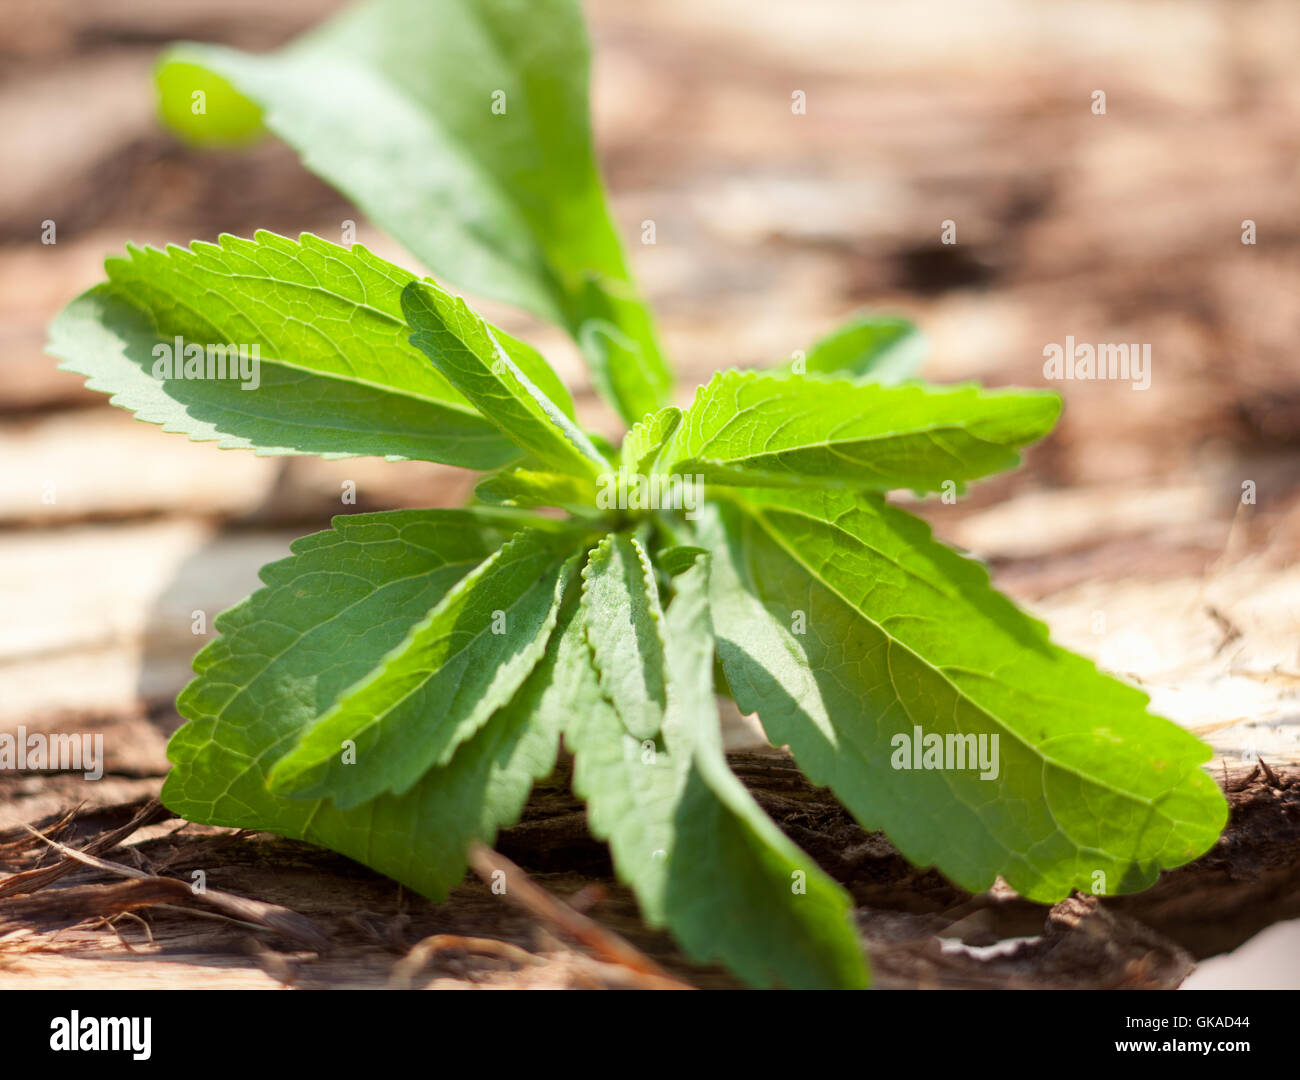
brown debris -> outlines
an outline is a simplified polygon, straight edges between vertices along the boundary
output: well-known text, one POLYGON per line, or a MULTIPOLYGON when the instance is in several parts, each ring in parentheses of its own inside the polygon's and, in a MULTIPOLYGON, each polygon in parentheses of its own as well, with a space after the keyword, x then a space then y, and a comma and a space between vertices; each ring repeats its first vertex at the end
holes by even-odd
POLYGON ((1023 929, 1000 938, 991 929, 997 920, 984 920, 983 934, 968 941, 971 919, 945 925, 944 918, 860 909, 859 924, 867 941, 877 988, 942 989, 1175 989, 1195 966, 1187 952, 1133 919, 1110 910, 1092 897, 1074 896, 1052 907, 1036 929, 1023 929))
MULTIPOLYGON (((15 963, 33 964, 39 943, 73 948, 95 926, 148 906, 168 934, 132 945, 141 956, 172 957, 177 985, 200 985, 183 956, 188 947, 242 958, 277 985, 299 987, 416 985, 431 971, 430 986, 567 987, 736 986, 730 974, 684 961, 666 934, 646 930, 629 891, 614 882, 606 849, 588 835, 566 764, 539 784, 520 824, 501 833, 498 852, 476 849, 474 867, 487 882, 500 870, 511 906, 480 885, 460 885, 447 904, 433 905, 333 853, 262 834, 191 826, 185 835, 162 833, 131 846, 150 867, 220 866, 230 888, 196 896, 185 881, 161 877, 59 844, 60 866, 127 876, 129 881, 65 886, 0 900, 0 935, 22 928, 40 935, 6 937, 0 982, 18 986, 15 963), (238 933, 238 928, 275 931, 306 953, 284 954, 238 933), (584 915, 557 897, 557 891, 588 907, 584 915), (206 927, 193 921, 195 914, 222 921, 206 927), (309 916, 291 910, 310 903, 309 916)), ((849 890, 880 987, 1003 986, 1153 987, 1178 985, 1192 958, 1231 950, 1264 925, 1300 914, 1300 771, 1291 766, 1233 767, 1223 781, 1233 813, 1216 848, 1193 864, 1168 873, 1145 893, 1105 899, 1075 898, 1049 910, 1003 889, 972 897, 932 870, 911 866, 882 835, 863 832, 829 792, 810 786, 784 754, 729 754, 732 767, 782 829, 849 890)), ((134 805, 96 811, 111 836, 148 808, 134 805)), ((56 815, 46 826, 70 831, 67 815, 56 815)), ((81 835, 84 850, 98 838, 81 835)))
POLYGON ((502 884, 502 893, 512 902, 590 951, 599 961, 623 968, 639 977, 638 984, 645 989, 690 989, 690 987, 671 978, 663 968, 623 938, 580 913, 531 881, 519 867, 503 856, 476 842, 469 852, 470 866, 484 882, 495 889, 498 879, 502 884))
MULTIPOLYGON (((41 835, 45 842, 64 856, 64 862, 46 869, 62 871, 46 880, 34 878, 31 874, 13 876, 22 879, 22 887, 10 893, 34 892, 81 864, 137 881, 161 881, 169 883, 165 888, 171 894, 169 899, 139 900, 133 906, 168 902, 209 908, 233 920, 273 931, 318 951, 327 948, 330 942, 310 920, 282 906, 239 896, 218 889, 206 888, 198 890, 181 881, 150 874, 101 858, 84 850, 73 849, 41 835)), ((22 920, 42 913, 41 905, 9 906, 15 902, 0 900, 0 928, 5 925, 4 920, 22 920)), ((61 910, 59 898, 64 891, 42 895, 56 913, 61 910)), ((113 890, 111 885, 84 886, 86 902, 93 902, 94 890, 113 890)), ((89 845, 104 848, 113 846, 119 829, 104 836, 101 843, 89 845)), ((155 807, 147 807, 131 824, 144 820, 154 812, 155 807)), ((129 908, 95 912, 100 915, 116 914, 129 908)))
MULTIPOLYGON (((79 859, 34 827, 28 826, 29 833, 35 840, 43 840, 52 847, 64 852, 64 860, 52 865, 14 874, 0 881, 0 898, 38 891, 78 868, 79 859)), ((151 799, 125 824, 95 838, 78 854, 88 857, 113 849, 144 825, 172 816, 157 799, 151 799)), ((75 810, 55 822, 58 828, 66 830, 76 819, 75 810)))
POLYGON ((410 949, 406 956, 393 967, 390 984, 395 989, 409 989, 426 966, 445 954, 460 953, 494 957, 518 967, 541 964, 541 958, 517 946, 493 938, 477 938, 454 934, 435 934, 423 939, 410 949))
POLYGON ((30 895, 18 895, 0 902, 0 935, 24 928, 46 932, 72 926, 89 919, 104 919, 121 913, 155 905, 185 903, 192 895, 188 885, 176 879, 145 877, 106 884, 73 886, 30 895))

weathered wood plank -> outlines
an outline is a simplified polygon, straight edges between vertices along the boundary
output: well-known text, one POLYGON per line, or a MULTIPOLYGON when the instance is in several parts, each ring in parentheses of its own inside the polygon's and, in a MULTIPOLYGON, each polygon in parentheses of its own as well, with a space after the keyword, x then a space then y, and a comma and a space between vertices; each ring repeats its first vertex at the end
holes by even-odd
MULTIPOLYGON (((1238 768, 1231 775, 1232 822, 1216 849, 1192 865, 1169 873, 1149 892, 1099 903, 1093 897, 1070 900, 1050 909, 1021 900, 1005 889, 971 897, 932 872, 911 867, 880 834, 865 834, 830 795, 807 784, 785 757, 732 754, 732 763, 768 813, 854 895, 864 940, 881 986, 1170 988, 1187 976, 1194 958, 1230 949, 1270 922, 1300 913, 1300 770, 1278 770, 1280 787, 1238 768)), ((22 909, 31 927, 0 936, 0 987, 208 986, 210 977, 231 988, 384 987, 409 949, 434 933, 496 939, 539 955, 543 963, 515 971, 519 965, 484 956, 438 955, 416 985, 580 985, 594 978, 552 937, 476 881, 460 885, 446 904, 432 905, 337 855, 272 837, 167 822, 144 828, 127 847, 104 856, 187 881, 200 869, 212 887, 286 907, 307 917, 331 938, 328 950, 310 951, 273 933, 213 923, 188 912, 141 908, 138 921, 117 919, 113 926, 84 922, 51 935, 68 917, 55 888, 46 911, 22 909)), ((728 975, 686 963, 665 935, 641 927, 631 896, 612 881, 608 853, 587 834, 581 804, 569 793, 567 766, 538 786, 521 824, 503 833, 497 847, 560 896, 573 896, 597 918, 678 977, 697 985, 732 985, 728 975)), ((39 842, 23 848, 21 829, 0 833, 0 865, 12 873, 46 857, 39 842)), ((139 801, 73 825, 65 840, 74 847, 134 816, 139 801)), ((64 880, 83 885, 116 880, 87 868, 64 880)), ((0 899, 0 919, 14 918, 13 906, 0 899)))

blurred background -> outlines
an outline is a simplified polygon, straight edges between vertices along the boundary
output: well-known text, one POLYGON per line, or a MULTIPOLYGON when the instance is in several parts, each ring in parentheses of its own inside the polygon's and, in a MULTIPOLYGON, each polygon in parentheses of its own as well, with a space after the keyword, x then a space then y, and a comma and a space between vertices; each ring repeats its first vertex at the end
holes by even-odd
MULTIPOLYGON (((887 2, 740 0, 587 3, 595 51, 593 98, 597 146, 629 251, 688 395, 714 368, 784 360, 860 308, 909 315, 930 340, 926 378, 1043 386, 1043 346, 1064 341, 1151 343, 1150 389, 1112 381, 1052 383, 1067 399, 1061 427, 1014 474, 977 486, 959 505, 921 504, 940 536, 987 559, 998 584, 1049 621, 1058 639, 1147 688, 1157 709, 1204 735, 1227 763, 1300 761, 1300 72, 1300 7, 1289 0, 1024 0, 887 2), (806 114, 791 113, 793 91, 806 93, 806 114), (943 222, 954 223, 957 244, 941 243, 943 222)), ((80 722, 106 732, 110 775, 89 795, 52 777, 0 776, 0 821, 28 820, 87 797, 113 802, 158 789, 179 686, 213 616, 256 586, 256 569, 337 513, 411 505, 455 505, 470 493, 471 474, 427 464, 258 458, 166 436, 109 405, 42 354, 46 324, 129 241, 159 245, 267 229, 337 239, 347 219, 375 252, 415 269, 417 264, 272 139, 236 153, 188 150, 158 125, 150 70, 161 48, 179 38, 264 49, 278 46, 340 5, 330 0, 0 0, 6 31, 0 46, 0 584, 0 727, 61 728, 80 722), (340 506, 343 481, 357 482, 357 505, 340 506), (43 222, 55 221, 57 243, 42 244, 43 222)), ((613 436, 618 422, 594 400, 576 353, 558 332, 489 303, 486 314, 539 345, 575 389, 584 421, 613 436)), ((1295 979, 1300 938, 1292 932, 1246 980, 1295 979)))

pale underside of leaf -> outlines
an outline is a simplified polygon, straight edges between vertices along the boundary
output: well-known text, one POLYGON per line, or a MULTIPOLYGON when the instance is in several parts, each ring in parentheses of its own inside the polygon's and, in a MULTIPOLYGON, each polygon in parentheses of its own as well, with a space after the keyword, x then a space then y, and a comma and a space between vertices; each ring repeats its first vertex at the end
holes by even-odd
POLYGON ((667 699, 662 611, 653 571, 641 542, 627 534, 610 534, 598 545, 583 571, 583 600, 587 636, 602 689, 632 736, 638 739, 654 739, 662 724, 667 699))
POLYGON ((681 782, 662 741, 644 741, 629 734, 617 711, 602 690, 586 638, 583 611, 579 612, 558 644, 557 677, 563 681, 568 708, 564 721, 565 743, 574 754, 573 790, 586 802, 589 827, 595 836, 609 841, 619 876, 635 888, 643 916, 650 925, 663 926, 666 917, 663 896, 667 856, 673 841, 672 816, 681 782))

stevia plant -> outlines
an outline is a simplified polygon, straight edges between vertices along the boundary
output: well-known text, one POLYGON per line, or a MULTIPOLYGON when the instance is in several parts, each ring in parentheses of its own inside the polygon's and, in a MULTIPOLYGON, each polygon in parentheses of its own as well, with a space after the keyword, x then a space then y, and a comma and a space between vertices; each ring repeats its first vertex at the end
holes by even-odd
POLYGON ((232 450, 439 462, 486 472, 468 507, 343 515, 262 570, 263 588, 221 616, 177 705, 187 722, 172 739, 163 802, 190 820, 298 837, 348 855, 437 900, 464 877, 467 847, 517 820, 534 782, 552 771, 562 744, 574 757, 573 784, 649 925, 668 927, 690 957, 720 960, 752 985, 860 987, 868 980, 846 893, 778 830, 727 767, 714 695, 729 696, 869 830, 883 830, 908 858, 975 892, 1002 878, 1029 899, 1135 891, 1208 849, 1225 823, 1226 803, 1201 766, 1210 753, 1194 736, 1146 711, 1147 697, 1051 642, 1045 629, 991 587, 985 569, 935 541, 924 523, 884 500, 890 490, 949 491, 1017 464, 1019 450, 1049 432, 1061 406, 1052 393, 931 385, 915 380, 918 337, 903 320, 860 318, 777 370, 718 372, 683 409, 669 404, 673 382, 616 235, 594 161, 587 109, 588 49, 576 0, 378 0, 343 14, 275 54, 257 56, 205 44, 174 47, 157 69, 164 116, 194 143, 242 143, 269 128, 441 278, 526 310, 570 332, 598 389, 631 428, 618 449, 582 429, 567 389, 538 351, 477 315, 460 297, 357 246, 261 233, 160 251, 133 247, 53 322, 50 351, 140 419, 232 450))

